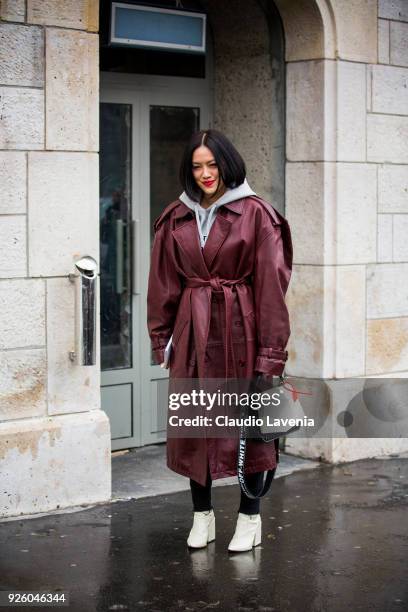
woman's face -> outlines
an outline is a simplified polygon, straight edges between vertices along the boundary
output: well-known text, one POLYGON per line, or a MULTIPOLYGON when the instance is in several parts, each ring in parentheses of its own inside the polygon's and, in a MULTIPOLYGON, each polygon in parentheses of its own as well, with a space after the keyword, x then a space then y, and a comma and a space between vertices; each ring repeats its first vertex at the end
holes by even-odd
POLYGON ((221 177, 219 174, 218 166, 210 149, 203 144, 194 150, 192 158, 192 170, 194 178, 198 186, 209 200, 215 195, 221 195, 225 191, 225 187, 221 177))

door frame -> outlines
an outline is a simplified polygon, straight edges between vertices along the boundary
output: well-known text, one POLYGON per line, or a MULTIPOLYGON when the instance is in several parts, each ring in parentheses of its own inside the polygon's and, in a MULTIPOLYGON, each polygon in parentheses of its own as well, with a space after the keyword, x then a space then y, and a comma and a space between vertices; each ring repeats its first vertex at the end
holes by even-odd
POLYGON ((100 72, 100 102, 132 104, 132 140, 131 217, 134 222, 134 243, 132 269, 134 282, 132 296, 132 368, 126 368, 101 372, 101 387, 129 383, 129 369, 133 369, 132 390, 132 436, 112 439, 112 450, 136 447, 166 441, 166 429, 155 430, 155 425, 159 420, 157 409, 157 382, 168 378, 168 371, 156 366, 147 365, 146 355, 150 355, 150 342, 147 331, 147 286, 149 266, 146 262, 146 254, 150 252, 150 206, 145 205, 150 202, 150 140, 149 109, 151 105, 168 106, 200 106, 200 126, 211 126, 213 117, 212 103, 213 98, 209 79, 199 79, 183 77, 165 77, 154 75, 146 75, 100 72))

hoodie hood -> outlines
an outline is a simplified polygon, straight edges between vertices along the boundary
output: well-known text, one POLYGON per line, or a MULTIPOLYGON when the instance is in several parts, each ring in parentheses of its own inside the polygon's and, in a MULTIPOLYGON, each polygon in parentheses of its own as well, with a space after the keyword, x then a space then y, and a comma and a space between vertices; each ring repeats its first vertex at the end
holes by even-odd
POLYGON ((195 212, 196 220, 200 238, 200 242, 202 249, 206 241, 212 225, 214 221, 217 210, 223 205, 248 196, 257 194, 250 188, 246 178, 242 184, 235 188, 227 188, 226 192, 207 209, 203 208, 199 202, 191 199, 184 191, 179 197, 179 200, 195 212))

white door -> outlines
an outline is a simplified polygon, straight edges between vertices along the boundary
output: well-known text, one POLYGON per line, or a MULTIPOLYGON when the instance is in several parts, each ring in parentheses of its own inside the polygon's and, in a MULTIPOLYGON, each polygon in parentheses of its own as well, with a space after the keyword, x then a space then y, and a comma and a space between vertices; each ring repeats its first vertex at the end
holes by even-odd
POLYGON ((164 207, 179 195, 178 168, 183 147, 193 131, 210 127, 210 111, 208 82, 203 79, 164 77, 144 75, 101 73, 100 138, 100 202, 101 346, 101 391, 102 407, 110 418, 113 450, 133 447, 165 440, 166 413, 163 407, 158 407, 157 397, 158 381, 168 378, 168 372, 153 364, 146 324, 146 302, 149 265, 153 234, 152 224, 164 207))

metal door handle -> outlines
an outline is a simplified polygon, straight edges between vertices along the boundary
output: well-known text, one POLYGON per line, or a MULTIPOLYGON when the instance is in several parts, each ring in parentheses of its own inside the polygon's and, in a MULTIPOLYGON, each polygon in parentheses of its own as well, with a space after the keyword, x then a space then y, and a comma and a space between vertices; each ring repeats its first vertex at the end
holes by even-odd
POLYGON ((136 219, 131 222, 132 223, 131 228, 132 238, 131 242, 132 246, 131 253, 132 279, 132 293, 135 295, 140 295, 140 290, 139 286, 137 253, 137 249, 139 242, 139 221, 140 220, 136 219))
POLYGON ((70 280, 75 283, 75 337, 76 343, 75 352, 70 353, 70 358, 79 365, 88 366, 96 365, 96 311, 97 289, 97 263, 95 259, 90 256, 84 256, 75 262, 76 269, 79 274, 70 274, 70 280))
POLYGON ((116 294, 122 294, 124 289, 123 279, 124 265, 123 240, 124 223, 122 219, 117 219, 116 222, 116 294))

